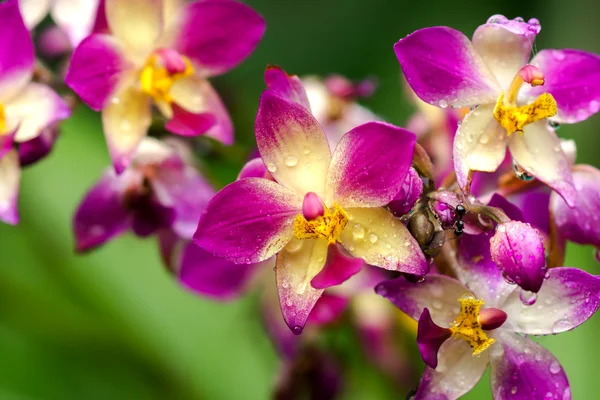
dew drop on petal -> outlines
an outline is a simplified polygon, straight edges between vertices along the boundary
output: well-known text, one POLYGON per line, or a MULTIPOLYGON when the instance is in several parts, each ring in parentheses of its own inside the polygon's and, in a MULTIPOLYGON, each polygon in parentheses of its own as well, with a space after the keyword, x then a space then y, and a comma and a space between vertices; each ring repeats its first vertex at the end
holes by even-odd
POLYGON ((289 167, 293 167, 297 165, 298 163, 298 159, 294 156, 287 156, 285 160, 285 164, 289 167))
POLYGON ((266 166, 268 171, 272 173, 276 172, 277 168, 275 164, 273 163, 267 163, 266 166))
POLYGON ((310 152, 311 151, 309 147, 307 146, 305 146, 303 150, 303 154, 308 155, 310 152))
POLYGON ((378 238, 378 236, 377 235, 372 233, 372 234, 369 235, 369 241, 374 244, 375 243, 377 242, 378 238))
POLYGON ((550 365, 549 369, 550 373, 555 374, 557 374, 561 371, 561 367, 558 361, 557 360, 553 360, 550 365))
POLYGON ((537 299, 537 293, 528 291, 522 289, 520 292, 520 299, 523 304, 527 306, 532 306, 530 305, 536 304, 535 303, 537 299))
POLYGON ((513 395, 515 395, 517 393, 518 389, 516 386, 514 386, 510 389, 510 393, 513 395))
POLYGON ((352 230, 353 237, 356 239, 363 239, 365 235, 365 230, 363 226, 359 224, 355 224, 352 230))
POLYGON ((568 320, 564 319, 559 319, 553 324, 552 329, 552 333, 555 334, 563 332, 569 330, 572 326, 572 325, 568 320))
POLYGON ((443 100, 440 100, 438 104, 440 106, 438 107, 444 108, 448 107, 448 103, 447 101, 442 99, 443 100))

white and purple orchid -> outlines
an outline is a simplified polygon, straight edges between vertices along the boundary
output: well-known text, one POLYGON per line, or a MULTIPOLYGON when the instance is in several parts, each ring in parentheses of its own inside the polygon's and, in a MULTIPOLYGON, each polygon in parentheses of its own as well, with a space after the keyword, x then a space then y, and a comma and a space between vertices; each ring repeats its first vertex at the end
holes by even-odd
POLYGON ((192 136, 203 134, 230 145, 234 139, 232 125, 224 105, 206 78, 224 73, 238 64, 254 50, 264 33, 264 20, 248 6, 231 0, 211 0, 197 1, 183 5, 180 9, 173 9, 166 0, 106 0, 105 9, 107 21, 111 34, 95 34, 84 40, 74 51, 65 81, 91 109, 102 112, 104 131, 115 170, 120 173, 126 169, 136 148, 147 133, 152 121, 152 104, 167 120, 166 129, 179 135, 192 136))
POLYGON ((69 117, 71 112, 64 100, 50 87, 32 81, 35 64, 34 45, 20 13, 17 0, 10 0, 0 4, 0 36, 4 39, 0 40, 0 220, 10 224, 16 224, 19 220, 17 205, 21 171, 21 167, 34 163, 46 155, 51 149, 58 133, 56 123, 69 117))
POLYGON ((454 142, 454 162, 458 182, 462 189, 468 190, 471 171, 494 171, 504 159, 507 145, 514 160, 521 168, 553 188, 571 205, 575 203, 576 193, 568 162, 555 133, 548 124, 548 120, 563 123, 574 123, 585 119, 600 110, 600 56, 577 50, 542 50, 529 62, 534 40, 542 27, 536 18, 525 22, 520 18, 510 20, 498 14, 476 30, 471 41, 462 33, 448 27, 432 27, 419 30, 400 40, 394 47, 398 59, 409 84, 420 98, 439 107, 473 107, 461 123, 454 142))

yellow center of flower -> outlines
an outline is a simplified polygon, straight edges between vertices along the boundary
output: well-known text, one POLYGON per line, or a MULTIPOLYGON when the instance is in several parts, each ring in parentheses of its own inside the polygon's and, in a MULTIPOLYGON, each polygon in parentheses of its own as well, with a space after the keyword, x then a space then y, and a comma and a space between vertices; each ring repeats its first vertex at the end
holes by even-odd
POLYGON ((347 224, 349 219, 347 213, 338 205, 335 203, 331 209, 325 208, 324 214, 312 220, 306 220, 302 214, 296 215, 294 222, 294 233, 297 239, 326 239, 330 244, 334 243, 338 240, 339 236, 347 224))
POLYGON ((482 328, 479 319, 480 308, 484 303, 482 299, 477 299, 471 295, 467 294, 458 299, 461 306, 459 314, 449 329, 454 337, 463 339, 468 342, 473 350, 473 355, 479 355, 495 342, 495 339, 489 338, 482 328))
POLYGON ((4 105, 0 104, 0 134, 1 135, 5 132, 7 128, 6 123, 6 117, 4 105))
MULTIPOLYGON (((552 95, 548 93, 544 93, 537 98, 533 103, 522 106, 517 106, 517 96, 520 89, 524 82, 518 74, 513 80, 506 97, 504 91, 498 99, 493 112, 495 118, 502 127, 504 127, 509 135, 515 132, 523 133, 523 129, 525 125, 556 115, 558 111, 556 102, 552 95)), ((543 80, 535 79, 531 81, 531 85, 535 86, 543 84, 543 80)))
POLYGON ((181 57, 186 66, 184 71, 172 73, 167 69, 161 61, 159 55, 153 54, 147 60, 140 74, 140 84, 143 92, 153 97, 156 102, 171 103, 173 100, 170 95, 171 88, 176 81, 194 74, 194 69, 189 59, 181 55, 181 57))

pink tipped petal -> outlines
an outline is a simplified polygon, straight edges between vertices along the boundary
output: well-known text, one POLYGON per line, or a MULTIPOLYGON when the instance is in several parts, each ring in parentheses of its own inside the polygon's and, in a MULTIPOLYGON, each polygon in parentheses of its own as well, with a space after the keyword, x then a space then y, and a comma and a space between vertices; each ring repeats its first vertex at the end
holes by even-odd
POLYGON ((173 47, 181 53, 188 57, 202 69, 206 75, 216 75, 224 73, 237 65, 252 53, 262 37, 265 30, 264 20, 251 8, 235 1, 225 0, 205 0, 187 4, 180 14, 180 18, 173 26, 173 47))
POLYGON ((0 221, 10 224, 15 225, 19 222, 18 205, 19 188, 20 184, 21 169, 19 163, 18 153, 15 151, 9 151, 0 157, 0 221))
POLYGON ((7 153, 13 149, 14 141, 16 133, 18 128, 8 133, 4 133, 0 134, 0 158, 1 158, 7 153))
POLYGON ((310 282, 323 267, 327 254, 327 241, 320 239, 307 239, 303 240, 293 239, 277 256, 277 261, 275 269, 281 310, 286 323, 294 334, 300 334, 302 331, 312 309, 323 292, 323 289, 316 289, 311 286, 310 282))
POLYGON ((442 328, 435 324, 431 318, 429 310, 425 308, 418 321, 418 325, 417 342, 421 356, 426 365, 434 369, 437 368, 438 362, 438 352, 445 341, 451 337, 451 331, 447 328, 442 328))
POLYGON ((125 208, 123 186, 112 171, 108 171, 104 175, 86 195, 80 204, 74 216, 73 227, 76 251, 83 252, 97 247, 128 229, 131 224, 129 214, 125 208))
POLYGON ((600 111, 600 55, 572 49, 554 50, 546 49, 540 51, 530 63, 540 68, 545 77, 545 84, 528 90, 528 95, 536 97, 545 92, 552 94, 558 104, 558 115, 551 119, 564 123, 575 123, 586 119, 600 111))
POLYGON ((566 239, 579 244, 591 244, 596 247, 600 247, 600 219, 599 215, 600 205, 600 171, 592 166, 586 165, 576 165, 572 172, 575 187, 578 193, 577 202, 576 206, 572 209, 557 193, 553 192, 550 197, 550 209, 560 235, 566 239))
POLYGON ((247 178, 233 183, 227 186, 215 195, 208 205, 199 222, 198 228, 194 236, 195 242, 208 251, 237 263, 254 263, 266 260, 281 250, 293 238, 293 222, 296 215, 301 211, 301 200, 294 193, 278 184, 269 180, 257 178, 247 178))
POLYGON ((11 0, 0 3, 0 41, 0 90, 1 88, 0 100, 4 101, 10 95, 17 94, 25 83, 26 84, 31 77, 33 70, 35 59, 33 42, 20 14, 18 0, 11 0))
POLYGON ((416 320, 419 319, 425 308, 429 309, 433 321, 438 325, 443 327, 448 326, 455 320, 460 310, 460 305, 457 299, 466 294, 472 294, 472 292, 455 279, 445 276, 430 273, 422 283, 412 283, 403 278, 398 278, 381 282, 375 289, 376 293, 388 299, 401 310, 409 316, 416 320))
POLYGON ((389 203, 401 189, 412 162, 416 137, 414 133, 383 122, 370 122, 359 126, 344 135, 338 144, 332 158, 326 187, 333 192, 332 199, 343 207, 380 207, 389 203))
POLYGON ((472 355, 472 350, 465 340, 446 340, 441 347, 438 354, 438 365, 436 369, 426 367, 420 382, 418 390, 413 400, 455 400, 470 391, 481 378, 486 369, 489 362, 489 357, 488 352, 484 352, 481 356, 477 357, 472 355))
POLYGON ((350 301, 348 297, 332 294, 324 293, 318 300, 309 315, 308 320, 309 325, 318 326, 329 324, 338 320, 346 309, 350 301))
POLYGON ((135 152, 141 141, 146 135, 151 123, 151 107, 150 98, 133 87, 129 87, 125 85, 123 89, 119 91, 111 98, 110 102, 102 112, 102 119, 104 132, 112 162, 117 173, 121 173, 128 167, 135 152))
POLYGON ((92 35, 83 41, 75 50, 71 58, 65 82, 87 105, 95 111, 99 111, 106 106, 121 79, 123 72, 131 67, 123 56, 124 50, 121 44, 110 35, 92 35))
POLYGON ((468 181, 469 171, 477 171, 494 172, 505 158, 506 150, 506 130, 494 119, 493 114, 494 105, 481 105, 468 113, 457 130, 453 146, 454 164, 459 185, 464 189, 468 187, 468 181))
POLYGON ((165 128, 169 131, 178 135, 191 137, 200 135, 206 132, 217 123, 216 119, 214 115, 210 113, 192 113, 177 105, 173 105, 172 108, 173 114, 171 119, 165 124, 165 128))
POLYGON ((502 332, 494 346, 502 346, 502 350, 491 348, 490 353, 491 369, 490 376, 493 398, 500 400, 511 399, 520 400, 543 399, 552 399, 571 400, 571 392, 566 374, 559 362, 547 349, 527 338, 507 332, 502 332))
POLYGON ((190 241, 185 247, 182 252, 179 270, 179 280, 183 286, 195 293, 213 298, 219 300, 229 300, 239 297, 247 286, 260 264, 235 264, 222 258, 216 257, 196 245, 190 241))
POLYGON ((351 208, 346 210, 350 220, 338 239, 343 245, 354 257, 361 258, 368 264, 386 269, 419 276, 425 275, 429 270, 429 265, 424 255, 416 241, 411 235, 406 227, 387 210, 383 208, 351 208))
POLYGON ((502 88, 506 90, 517 73, 528 62, 535 39, 541 28, 539 22, 531 21, 535 23, 513 20, 509 20, 501 16, 492 16, 485 25, 481 25, 473 34, 473 47, 482 58, 485 64, 496 78, 502 88))
POLYGON ((304 106, 306 109, 311 110, 310 104, 308 99, 307 94, 299 77, 295 75, 289 75, 282 69, 276 66, 268 66, 265 71, 264 78, 267 88, 277 95, 304 106))
POLYGON ((591 317, 597 310, 600 305, 600 277, 591 275, 584 271, 574 268, 560 267, 549 269, 549 275, 538 294, 536 303, 531 306, 524 305, 520 299, 519 291, 515 290, 501 307, 508 315, 508 319, 502 327, 514 332, 526 334, 543 335, 560 333, 577 327, 591 317))
POLYGON ((257 143, 261 156, 268 169, 278 182, 302 195, 309 192, 323 193, 331 156, 327 140, 319 124, 306 108, 276 95, 267 89, 261 97, 255 125, 255 131, 257 143))
POLYGON ((560 141, 554 132, 543 120, 524 126, 524 133, 521 135, 517 133, 511 135, 508 140, 509 148, 514 160, 526 171, 558 192, 570 206, 575 205, 577 196, 572 177, 569 163, 560 145, 560 141))
POLYGON ((398 41, 394 47, 395 52, 404 74, 409 84, 418 96, 424 101, 444 108, 448 106, 457 107, 494 103, 499 95, 501 90, 493 76, 464 34, 448 27, 439 26, 419 30, 398 41))
MULTIPOLYGON (((54 0, 54 5, 51 11, 52 18, 59 27, 67 33, 71 45, 75 47, 92 32, 101 4, 101 0, 54 0)), ((102 14, 105 11, 101 10, 102 14)))
POLYGON ((242 168, 238 176, 237 180, 241 180, 241 179, 254 177, 257 178, 267 178, 267 176, 270 176, 264 163, 262 159, 259 157, 251 160, 246 163, 242 168))
POLYGON ((118 40, 122 42, 127 49, 127 54, 132 57, 142 62, 153 49, 163 29, 163 6, 164 0, 105 0, 105 6, 106 18, 111 32, 118 40))
POLYGON ((325 289, 329 287, 336 286, 341 284, 359 272, 364 264, 363 260, 346 255, 343 250, 339 248, 337 244, 333 244, 329 246, 326 262, 323 268, 311 281, 312 287, 316 289, 325 289))
POLYGON ((52 89, 45 85, 37 83, 29 83, 19 95, 6 105, 6 113, 20 122, 19 128, 15 137, 15 141, 20 142, 28 141, 37 137, 41 134, 44 129, 49 128, 52 124, 70 117, 71 111, 65 101, 52 89))

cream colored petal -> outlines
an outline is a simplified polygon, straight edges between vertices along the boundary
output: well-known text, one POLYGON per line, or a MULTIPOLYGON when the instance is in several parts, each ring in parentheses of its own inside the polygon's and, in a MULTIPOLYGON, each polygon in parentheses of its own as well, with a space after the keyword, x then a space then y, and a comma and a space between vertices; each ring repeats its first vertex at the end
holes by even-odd
POLYGON ((0 221, 12 224, 16 224, 18 221, 18 216, 17 205, 19 188, 21 172, 18 153, 14 150, 10 151, 0 158, 0 221))
POLYGON ((368 264, 392 270, 418 275, 425 275, 428 271, 429 267, 422 252, 414 239, 403 224, 398 220, 387 210, 383 208, 350 208, 345 210, 349 217, 349 221, 340 236, 339 240, 348 251, 355 257, 361 258, 368 264))
POLYGON ((212 92, 213 90, 209 82, 205 79, 197 75, 187 77, 177 80, 170 89, 169 93, 174 102, 186 110, 193 113, 199 113, 207 111, 208 107, 206 99, 207 92, 212 92))
POLYGON ((96 18, 99 4, 99 0, 54 0, 54 4, 51 10, 51 15, 56 24, 66 32, 69 38, 71 44, 74 48, 85 38, 90 34, 93 28, 96 18))
POLYGON ((48 13, 49 12, 52 0, 19 0, 19 8, 24 21, 28 29, 32 30, 37 24, 41 22, 48 13))

